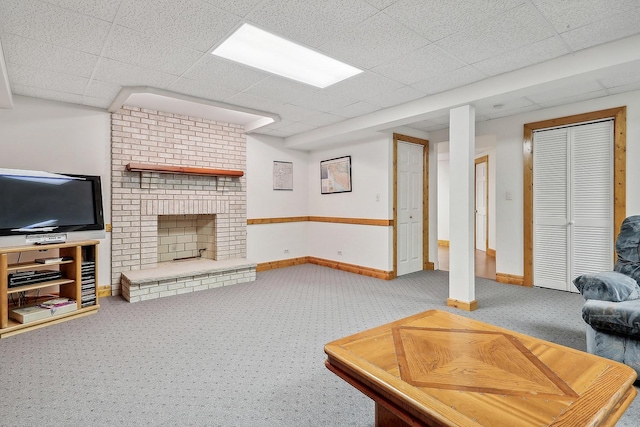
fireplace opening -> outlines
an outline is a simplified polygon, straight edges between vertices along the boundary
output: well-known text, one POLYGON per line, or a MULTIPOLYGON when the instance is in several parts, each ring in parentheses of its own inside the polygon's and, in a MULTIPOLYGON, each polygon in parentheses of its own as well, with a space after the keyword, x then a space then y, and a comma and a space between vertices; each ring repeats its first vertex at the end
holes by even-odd
POLYGON ((158 237, 157 258, 158 262, 177 261, 200 258, 215 259, 215 215, 211 214, 188 214, 186 215, 162 215, 158 216, 158 237))

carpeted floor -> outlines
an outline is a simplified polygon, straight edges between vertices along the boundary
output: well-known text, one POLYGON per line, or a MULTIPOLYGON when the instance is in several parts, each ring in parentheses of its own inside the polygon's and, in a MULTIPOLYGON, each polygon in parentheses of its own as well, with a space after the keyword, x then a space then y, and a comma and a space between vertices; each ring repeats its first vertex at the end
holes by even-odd
MULTIPOLYGON (((475 292, 481 308, 471 313, 446 308, 449 275, 443 271, 413 273, 389 282, 308 264, 260 273, 256 282, 139 303, 129 304, 118 297, 102 298, 98 314, 12 337, 0 342, 0 426, 135 426, 373 426, 373 402, 324 368, 323 344, 338 338, 436 307, 582 350, 585 346, 584 323, 579 315, 583 302, 581 295, 550 290, 504 285, 478 277, 475 292)), ((640 416, 640 398, 636 399, 617 425, 635 427, 640 416)))

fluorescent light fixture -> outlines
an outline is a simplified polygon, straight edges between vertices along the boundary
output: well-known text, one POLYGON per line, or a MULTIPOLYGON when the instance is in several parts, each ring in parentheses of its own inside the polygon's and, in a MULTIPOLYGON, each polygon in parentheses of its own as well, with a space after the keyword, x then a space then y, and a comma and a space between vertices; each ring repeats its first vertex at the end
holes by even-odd
POLYGON ((363 72, 362 70, 344 63, 250 25, 244 24, 211 53, 212 54, 278 75, 318 87, 323 88, 363 72))

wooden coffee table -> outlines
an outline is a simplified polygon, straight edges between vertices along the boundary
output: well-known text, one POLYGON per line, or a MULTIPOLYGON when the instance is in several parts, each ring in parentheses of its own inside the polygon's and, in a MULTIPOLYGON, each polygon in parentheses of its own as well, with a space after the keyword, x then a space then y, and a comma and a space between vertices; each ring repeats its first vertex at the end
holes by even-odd
POLYGON ((432 310, 331 342, 324 347, 328 357, 325 363, 328 368, 376 402, 376 426, 548 426, 579 426, 596 425, 613 426, 635 397, 636 372, 628 366, 590 354, 443 311, 432 310))

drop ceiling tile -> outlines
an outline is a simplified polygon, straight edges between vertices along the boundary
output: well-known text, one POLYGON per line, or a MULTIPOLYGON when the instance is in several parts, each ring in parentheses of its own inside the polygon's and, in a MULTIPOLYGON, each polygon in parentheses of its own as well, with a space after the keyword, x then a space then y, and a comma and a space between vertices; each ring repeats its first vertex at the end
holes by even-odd
POLYGON ((422 120, 422 121, 411 123, 406 125, 406 126, 414 129, 426 131, 430 130, 435 126, 442 126, 442 124, 438 124, 427 120, 422 120))
POLYGON ((428 44, 430 42, 383 13, 379 13, 356 26, 351 27, 336 35, 332 40, 321 46, 321 50, 334 57, 357 67, 368 69, 375 67, 392 59, 400 57, 428 44))
POLYGON ((502 111, 511 110, 528 107, 534 105, 532 101, 524 97, 518 97, 514 98, 506 95, 504 96, 494 97, 474 102, 474 106, 476 110, 476 116, 480 115, 484 115, 488 116, 502 111))
POLYGON ((286 133, 286 136, 288 136, 307 131, 312 130, 317 128, 318 126, 313 125, 300 122, 297 122, 289 126, 279 129, 282 132, 286 133))
POLYGON ((271 76, 262 80, 245 90, 244 92, 251 95, 277 100, 284 103, 288 103, 300 97, 308 96, 320 90, 316 87, 285 78, 275 76, 271 76))
POLYGON ((51 100, 76 104, 82 104, 82 96, 78 94, 73 94, 52 90, 12 83, 12 91, 14 95, 19 95, 51 100))
POLYGON ((66 92, 73 94, 83 94, 88 82, 87 78, 54 72, 41 68, 36 68, 13 64, 8 64, 8 74, 12 85, 28 86, 43 89, 49 89, 53 91, 66 92))
POLYGON ((439 46, 453 55, 470 64, 490 58, 528 45, 551 37, 555 34, 546 22, 537 14, 532 11, 530 6, 526 4, 510 10, 500 15, 493 17, 473 26, 466 30, 455 34, 437 42, 439 46))
POLYGON ((381 109, 381 107, 372 105, 361 101, 355 103, 330 112, 332 114, 347 118, 351 118, 359 116, 376 111, 381 109))
POLYGON ((421 130, 429 132, 443 129, 447 129, 449 126, 448 122, 447 124, 434 124, 427 126, 423 127, 421 130))
POLYGON ((166 89, 179 78, 175 75, 165 73, 158 71, 145 68, 135 65, 106 58, 101 58, 95 71, 94 78, 101 81, 117 84, 124 86, 148 86, 166 89))
POLYGON ((548 101, 538 103, 541 108, 548 108, 561 105, 566 105, 582 101, 603 97, 608 95, 607 90, 601 89, 596 91, 577 93, 575 92, 571 95, 566 97, 554 99, 548 101))
POLYGON ((91 80, 88 84, 84 94, 85 97, 97 98, 112 101, 118 94, 121 90, 122 86, 110 83, 93 80, 91 80))
POLYGON ((569 44, 572 49, 578 50, 615 40, 640 33, 640 7, 622 14, 607 17, 601 20, 564 33, 562 34, 562 38, 569 44))
POLYGON ((562 33, 568 31, 599 21, 605 17, 615 14, 625 13, 638 7, 638 0, 584 0, 578 1, 538 0, 531 0, 534 5, 545 17, 552 25, 557 32, 562 33))
POLYGON ((328 125, 342 121, 346 118, 334 114, 324 113, 319 113, 314 115, 313 115, 304 119, 299 122, 314 126, 315 127, 319 127, 328 125))
POLYGON ((292 101, 291 104, 316 110, 322 112, 328 112, 351 104, 357 101, 359 98, 348 97, 337 94, 330 94, 325 91, 318 91, 309 95, 300 97, 292 101))
POLYGON ((202 57, 203 53, 187 48, 183 48, 162 42, 156 38, 139 33, 124 27, 118 26, 114 28, 111 38, 105 48, 104 57, 123 62, 132 64, 177 76, 182 74, 202 57))
POLYGON ((239 93, 236 91, 211 84, 181 78, 169 85, 168 89, 174 91, 192 96, 203 98, 215 101, 224 102, 229 98, 239 93))
POLYGON ((524 0, 470 0, 460 1, 424 0, 399 0, 383 11, 384 13, 399 21, 431 41, 436 41, 458 32, 462 32, 470 27, 524 3, 524 0))
POLYGON ((203 0, 214 6, 241 17, 246 15, 255 7, 263 1, 261 0, 203 0))
POLYGON ((160 42, 187 47, 202 52, 207 52, 223 37, 230 33, 240 21, 239 17, 217 8, 210 4, 197 0, 137 0, 124 2, 122 6, 123 10, 119 15, 118 24, 149 36, 160 42))
POLYGON ((317 114, 320 113, 319 111, 314 109, 302 107, 297 105, 289 104, 284 104, 273 109, 273 112, 279 115, 283 120, 287 120, 294 121, 298 122, 317 114))
POLYGON ((538 110, 542 108, 541 106, 533 104, 532 105, 513 108, 505 108, 489 113, 488 111, 485 115, 489 120, 516 115, 538 110))
POLYGON ((238 63, 220 58, 210 54, 205 54, 197 63, 184 73, 183 77, 201 82, 214 84, 218 86, 226 87, 238 91, 242 91, 267 78, 270 74, 262 72, 250 67, 244 66, 238 63))
POLYGON ((534 43, 517 49, 473 64, 474 67, 491 76, 498 75, 545 61, 570 53, 565 44, 555 36, 534 43))
POLYGON ((10 34, 3 34, 2 39, 6 61, 10 63, 39 68, 44 68, 52 71, 70 74, 83 77, 90 77, 98 60, 98 56, 70 49, 10 34))
POLYGON ((430 122, 436 124, 441 125, 443 124, 448 126, 450 122, 450 111, 445 111, 447 112, 442 114, 436 113, 431 117, 427 120, 430 122))
POLYGON ((403 86, 401 83, 375 73, 366 71, 322 90, 327 94, 354 99, 360 99, 365 96, 371 96, 388 91, 396 90, 403 86))
POLYGON ((395 3, 396 3, 397 0, 365 0, 366 2, 380 10, 382 10, 386 8, 395 3))
POLYGON ((267 0, 262 3, 246 16, 247 20, 261 28, 296 42, 316 48, 331 39, 336 35, 364 21, 379 12, 376 8, 361 0, 325 0, 321 1, 297 0, 267 0))
POLYGON ((103 109, 107 109, 111 106, 112 100, 99 98, 95 98, 87 96, 83 96, 82 99, 82 104, 85 105, 103 109))
POLYGON ((107 38, 111 24, 95 18, 57 7, 53 5, 32 0, 3 0, 0 4, 0 14, 3 32, 41 41, 47 43, 97 55, 101 50, 107 38))
POLYGON ((577 94, 585 94, 598 91, 603 89, 596 81, 588 81, 583 83, 567 83, 560 85, 560 83, 556 83, 553 88, 545 91, 538 92, 534 94, 527 95, 527 98, 533 102, 540 105, 547 104, 560 100, 572 98, 577 94))
POLYGON ((417 99, 427 96, 426 93, 409 86, 404 86, 399 89, 383 92, 371 97, 367 96, 364 101, 370 104, 385 108, 408 102, 417 99))
POLYGON ((265 98, 255 96, 244 93, 238 93, 228 98, 224 101, 231 104, 253 109, 266 112, 270 112, 274 111, 274 109, 283 104, 282 102, 265 98))
POLYGON ((488 76, 472 66, 466 66, 423 81, 412 85, 413 88, 428 94, 434 94, 472 83, 483 79, 488 76))
POLYGON ((98 1, 92 0, 41 0, 53 5, 54 5, 77 12, 81 14, 86 15, 106 21, 112 22, 115 17, 122 0, 102 0, 98 1))
POLYGON ((424 80, 430 77, 439 75, 447 71, 457 69, 467 65, 444 51, 439 47, 434 44, 431 44, 409 53, 400 58, 395 59, 372 69, 372 71, 392 79, 408 85, 424 80))

